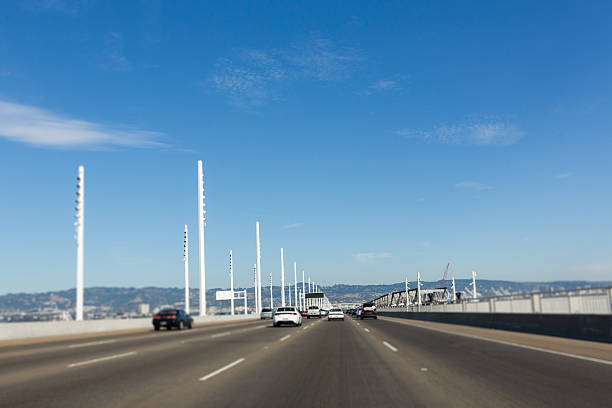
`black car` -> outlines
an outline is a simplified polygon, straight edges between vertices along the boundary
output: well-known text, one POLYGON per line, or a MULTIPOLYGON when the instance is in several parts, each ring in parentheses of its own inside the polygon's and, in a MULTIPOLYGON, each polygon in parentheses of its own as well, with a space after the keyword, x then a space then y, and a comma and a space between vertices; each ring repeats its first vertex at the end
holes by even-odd
POLYGON ((170 330, 175 327, 181 330, 185 328, 191 329, 193 326, 193 318, 183 310, 179 309, 164 309, 158 313, 153 316, 153 325, 155 330, 158 331, 161 327, 165 327, 170 330))
POLYGON ((377 316, 376 307, 374 303, 368 302, 370 303, 364 303, 361 309, 361 312, 359 316, 362 320, 365 318, 370 318, 377 319, 377 316))

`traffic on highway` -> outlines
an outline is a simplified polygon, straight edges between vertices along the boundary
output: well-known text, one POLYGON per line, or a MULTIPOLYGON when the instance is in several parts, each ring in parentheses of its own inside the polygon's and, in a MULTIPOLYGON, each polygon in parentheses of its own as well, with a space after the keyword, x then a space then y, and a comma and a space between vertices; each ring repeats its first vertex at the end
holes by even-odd
POLYGON ((554 339, 522 333, 492 333, 486 329, 471 328, 462 330, 444 325, 381 316, 377 319, 361 319, 362 312, 331 307, 326 318, 304 319, 295 307, 274 308, 272 319, 261 320, 253 316, 244 320, 194 325, 191 330, 171 330, 157 331, 153 328, 95 335, 79 335, 0 345, 0 405, 8 407, 101 407, 224 406, 310 407, 314 406, 365 407, 389 404, 423 406, 583 406, 585 400, 596 406, 607 406, 611 398, 612 348, 610 344, 598 344, 568 339, 554 339), (441 356, 438 350, 450 350, 441 356))

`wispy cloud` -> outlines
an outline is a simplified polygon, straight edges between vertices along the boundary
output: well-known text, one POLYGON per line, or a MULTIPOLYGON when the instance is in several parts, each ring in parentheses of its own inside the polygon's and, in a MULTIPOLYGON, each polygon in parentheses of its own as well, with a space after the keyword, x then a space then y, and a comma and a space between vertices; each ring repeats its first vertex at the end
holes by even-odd
POLYGON ((455 189, 456 188, 463 189, 467 189, 475 191, 483 191, 491 189, 492 187, 488 185, 479 182, 473 181, 464 181, 454 184, 455 189))
POLYGON ((392 257, 392 254, 387 252, 377 253, 372 252, 368 252, 366 253, 362 253, 352 254, 352 256, 357 262, 364 263, 368 263, 373 261, 377 259, 387 259, 392 257))
POLYGON ((555 175, 555 179, 565 179, 570 177, 573 176, 574 173, 572 172, 563 172, 555 175))
POLYGON ((52 11, 70 15, 76 15, 79 9, 88 3, 88 0, 24 0, 18 3, 25 9, 34 12, 52 11))
POLYGON ((100 66, 104 69, 111 71, 130 71, 132 68, 132 64, 125 55, 123 36, 120 32, 113 31, 106 34, 104 38, 104 49, 99 56, 100 66))
POLYGON ((288 229, 299 228, 304 227, 304 223, 292 223, 294 224, 289 224, 284 226, 283 228, 288 229))
POLYGON ((112 126, 80 120, 57 114, 45 109, 2 101, 0 99, 0 138, 27 144, 46 147, 69 148, 99 148, 117 146, 145 148, 158 147, 169 147, 160 141, 164 135, 160 133, 124 126, 112 126))
POLYGON ((397 87, 397 82, 393 80, 379 80, 379 81, 371 85, 370 86, 371 89, 378 90, 385 90, 392 89, 397 87))
POLYGON ((313 79, 319 81, 334 81, 343 79, 349 76, 356 64, 363 58, 360 52, 354 49, 340 46, 332 40, 320 37, 313 37, 306 41, 281 50, 275 49, 266 50, 250 49, 238 49, 232 57, 219 59, 215 65, 215 71, 207 80, 198 84, 211 84, 218 93, 227 97, 230 103, 244 107, 257 107, 282 98, 281 96, 288 85, 292 82, 313 79))
POLYGON ((525 133, 517 124, 499 117, 495 117, 477 116, 455 124, 440 124, 426 130, 405 128, 394 131, 394 133, 405 138, 421 140, 426 142, 443 144, 464 145, 493 146, 505 146, 514 144, 524 137, 525 133))
POLYGON ((295 69, 298 74, 318 79, 324 81, 343 79, 347 77, 354 67, 354 64, 362 60, 361 52, 353 48, 341 46, 332 40, 320 37, 313 37, 301 44, 296 44, 287 51, 281 52, 281 56, 289 62, 295 69))

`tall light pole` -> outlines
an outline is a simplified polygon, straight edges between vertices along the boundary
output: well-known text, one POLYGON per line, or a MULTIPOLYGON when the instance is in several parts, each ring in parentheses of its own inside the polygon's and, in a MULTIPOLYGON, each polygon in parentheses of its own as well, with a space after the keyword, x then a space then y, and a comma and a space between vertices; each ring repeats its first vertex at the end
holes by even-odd
POLYGON ((257 220, 256 225, 256 257, 257 279, 257 314, 261 313, 262 304, 261 301, 261 259, 260 238, 259 227, 259 223, 257 220))
POLYGON ((289 282, 288 285, 288 306, 292 306, 292 302, 291 287, 291 282, 289 282))
POLYGON ((420 273, 419 271, 417 274, 417 287, 418 305, 418 310, 420 313, 421 309, 421 285, 422 287, 420 273))
POLYGON ((311 279, 309 276, 308 283, 308 293, 312 293, 311 284, 311 279))
POLYGON ((273 303, 273 286, 272 279, 272 275, 271 271, 269 275, 270 283, 270 308, 272 309, 274 308, 273 303))
POLYGON ((455 303, 457 299, 456 294, 455 278, 453 276, 452 281, 452 285, 453 295, 452 302, 455 303))
POLYGON ((184 263, 185 285, 185 311, 188 315, 190 313, 189 292, 189 261, 188 238, 188 227, 189 226, 185 225, 184 230, 184 263))
POLYGON ((296 305, 297 307, 298 303, 298 293, 297 288, 298 284, 297 279, 297 269, 296 262, 294 262, 294 297, 296 305))
POLYGON ((204 183, 204 178, 201 159, 198 162, 198 231, 199 257, 200 286, 199 303, 200 305, 199 316, 206 316, 206 284, 204 238, 204 229, 206 220, 205 216, 206 212, 205 208, 204 183))
POLYGON ((408 278, 406 275, 405 282, 405 301, 406 311, 410 310, 409 309, 408 296, 408 288, 409 290, 408 282, 408 278))
POLYGON ((77 261, 76 292, 76 302, 75 319, 79 321, 83 320, 83 297, 84 253, 84 166, 79 166, 78 169, 76 199, 75 216, 76 220, 75 225, 76 229, 77 261))
POLYGON ((229 255, 229 260, 230 280, 231 301, 231 315, 234 315, 234 286, 233 271, 232 254, 232 250, 230 250, 229 255))
POLYGON ((258 310, 257 291, 257 267, 255 263, 253 267, 254 279, 254 297, 255 309, 255 313, 258 313, 259 308, 258 310))
POLYGON ((478 295, 477 294, 476 281, 476 277, 477 275, 475 271, 472 271, 472 278, 473 294, 473 298, 476 299, 477 299, 478 295))
POLYGON ((305 307, 305 292, 306 294, 305 287, 305 273, 303 269, 302 271, 302 292, 301 299, 304 300, 303 305, 304 309, 305 307))
POLYGON ((284 263, 284 255, 283 248, 281 248, 281 304, 284 308, 285 304, 285 282, 284 263))

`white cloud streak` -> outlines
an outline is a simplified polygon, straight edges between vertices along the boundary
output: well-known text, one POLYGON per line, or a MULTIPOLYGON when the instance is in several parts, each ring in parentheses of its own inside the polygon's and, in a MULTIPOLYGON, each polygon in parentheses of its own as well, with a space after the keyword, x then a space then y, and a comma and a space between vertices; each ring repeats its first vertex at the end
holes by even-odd
POLYGON ((555 175, 555 179, 565 179, 570 177, 573 176, 573 172, 563 172, 555 175))
POLYGON ((454 185, 455 188, 463 189, 467 189, 475 191, 483 191, 491 189, 492 187, 479 182, 473 181, 463 181, 455 184, 454 185))
POLYGON ((518 125, 498 117, 481 117, 474 118, 455 124, 439 124, 428 130, 422 130, 406 128, 394 131, 395 134, 410 139, 416 139, 431 143, 456 145, 499 146, 506 146, 514 144, 524 137, 525 133, 518 125))
POLYGON ((7 102, 0 100, 0 137, 11 141, 44 147, 67 148, 100 148, 114 146, 146 148, 161 147, 168 147, 168 145, 159 141, 163 137, 161 133, 137 129, 132 127, 110 126, 71 118, 40 108, 7 102))
POLYGON ((362 263, 369 263, 375 261, 373 260, 382 259, 388 259, 392 257, 392 254, 387 252, 377 253, 372 252, 368 252, 366 253, 362 253, 352 254, 352 256, 357 262, 362 263))
POLYGON ((283 228, 288 229, 299 228, 304 227, 304 223, 292 223, 294 224, 289 224, 284 226, 283 228))

